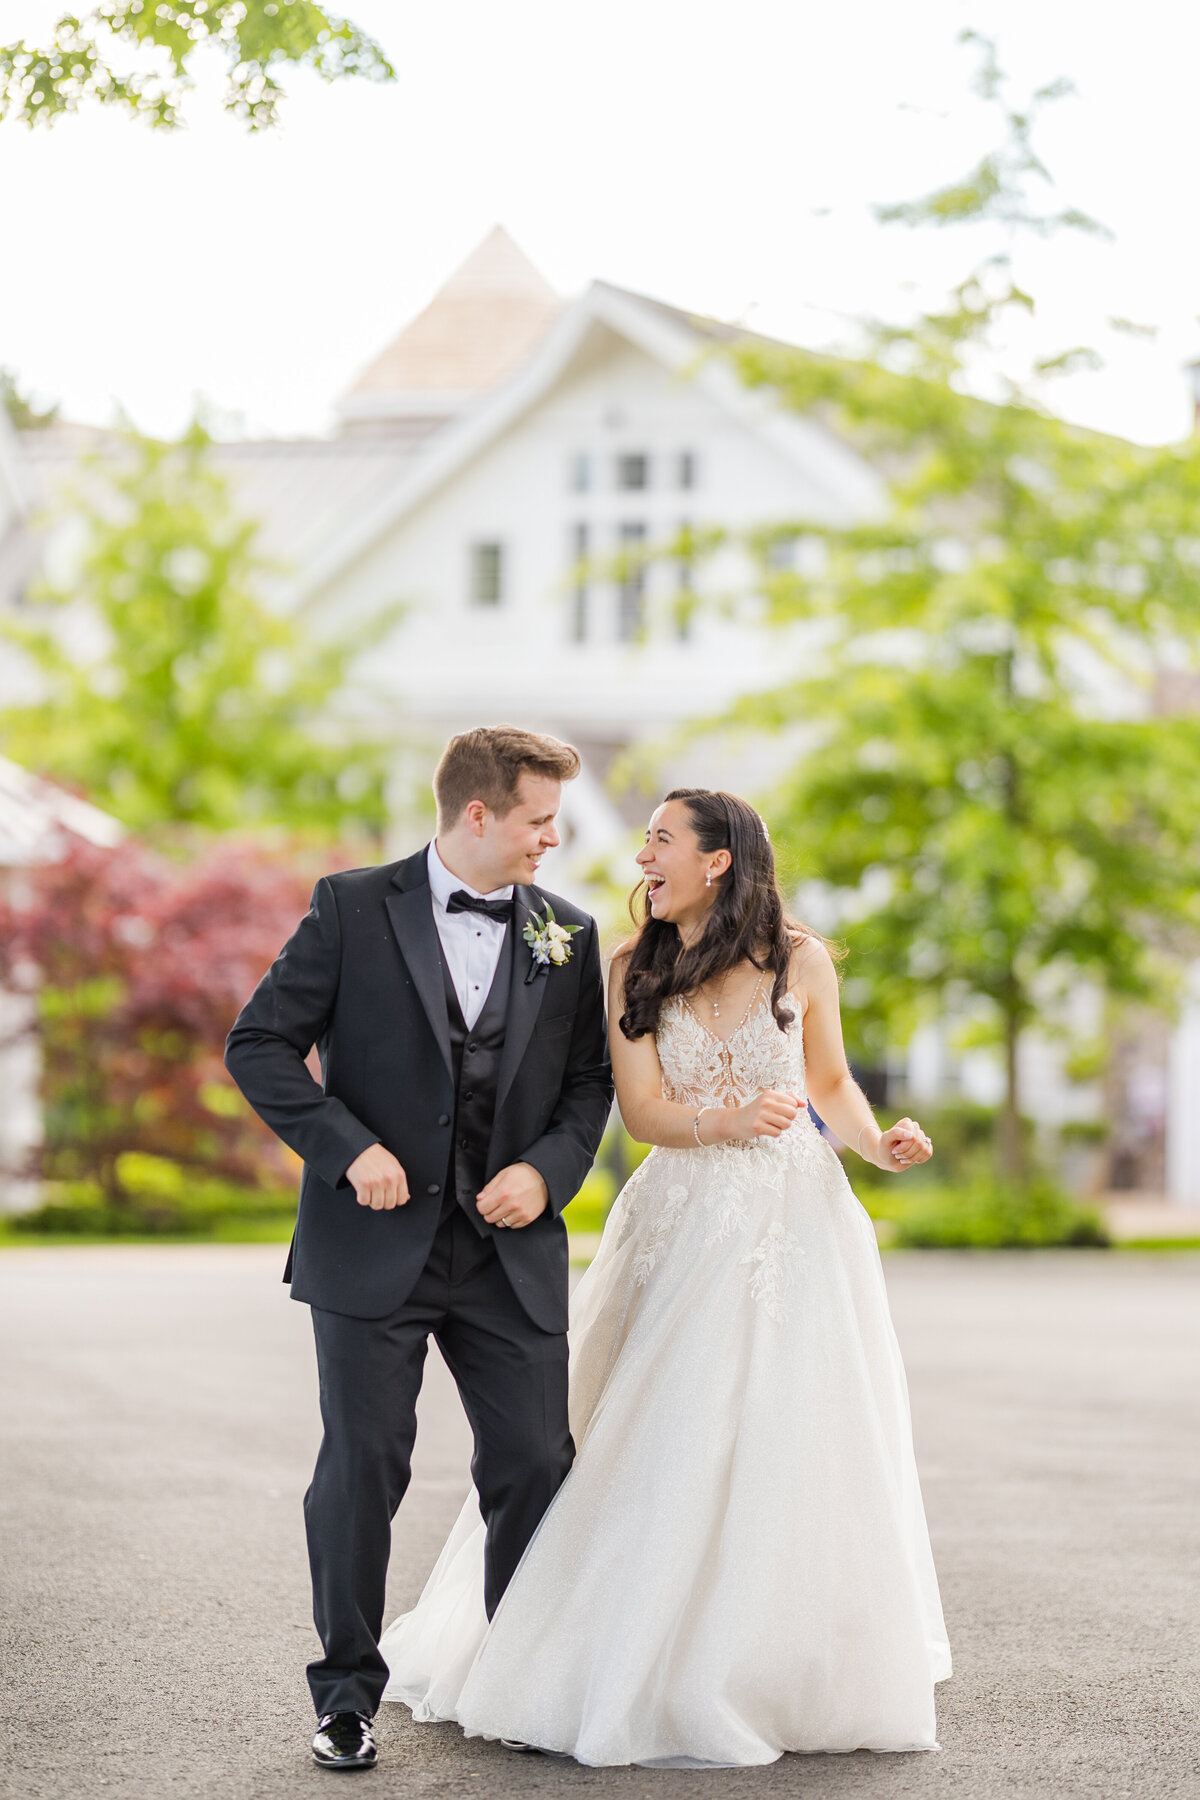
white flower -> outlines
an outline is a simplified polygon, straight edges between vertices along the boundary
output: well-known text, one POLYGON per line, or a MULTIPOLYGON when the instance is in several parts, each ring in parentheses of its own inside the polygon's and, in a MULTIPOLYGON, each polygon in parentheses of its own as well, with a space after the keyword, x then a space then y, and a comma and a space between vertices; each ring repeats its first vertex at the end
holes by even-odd
POLYGON ((533 964, 525 980, 531 981, 539 966, 551 964, 560 966, 568 962, 571 952, 571 937, 583 927, 577 926, 561 926, 555 919, 552 908, 547 901, 544 919, 534 911, 523 928, 523 936, 531 951, 533 964))

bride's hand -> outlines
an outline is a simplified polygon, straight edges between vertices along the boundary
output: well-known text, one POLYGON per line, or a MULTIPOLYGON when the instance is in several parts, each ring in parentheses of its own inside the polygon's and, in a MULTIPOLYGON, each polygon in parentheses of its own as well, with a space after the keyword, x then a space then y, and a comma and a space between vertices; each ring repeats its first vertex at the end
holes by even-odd
POLYGON ((900 1172, 932 1157, 932 1143, 917 1121, 906 1116, 880 1135, 874 1160, 877 1166, 890 1172, 900 1172))
POLYGON ((795 1095, 773 1090, 765 1090, 743 1106, 733 1109, 735 1128, 732 1135, 737 1138, 778 1137, 795 1122, 801 1103, 795 1095))

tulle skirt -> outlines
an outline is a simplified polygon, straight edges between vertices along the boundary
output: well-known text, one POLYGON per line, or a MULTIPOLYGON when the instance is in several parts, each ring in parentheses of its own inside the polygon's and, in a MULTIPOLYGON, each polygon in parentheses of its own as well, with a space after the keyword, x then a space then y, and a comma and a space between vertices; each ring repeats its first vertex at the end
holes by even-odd
POLYGON ((907 1388, 872 1225, 832 1151, 805 1116, 780 1141, 652 1153, 623 1190, 571 1308, 571 1410, 577 1460, 527 1550, 490 1626, 483 1610, 483 1524, 472 1492, 415 1609, 390 1626, 380 1645, 391 1672, 385 1699, 407 1703, 418 1720, 457 1720, 468 1734, 519 1739, 592 1765, 723 1766, 767 1763, 785 1752, 936 1750, 935 1685, 952 1668, 912 1446, 907 1388))

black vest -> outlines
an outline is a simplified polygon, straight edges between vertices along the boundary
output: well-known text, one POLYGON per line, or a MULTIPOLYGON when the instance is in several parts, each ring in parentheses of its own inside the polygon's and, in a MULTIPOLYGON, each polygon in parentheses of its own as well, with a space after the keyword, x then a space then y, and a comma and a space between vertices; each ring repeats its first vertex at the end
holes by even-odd
POLYGON ((483 1237, 491 1231, 476 1209, 477 1195, 486 1182, 501 1059, 505 1040, 514 933, 511 923, 507 929, 493 981, 483 1009, 473 1027, 468 1030, 446 960, 442 962, 455 1085, 455 1110, 452 1133, 452 1151, 441 1218, 450 1216, 456 1203, 483 1237))

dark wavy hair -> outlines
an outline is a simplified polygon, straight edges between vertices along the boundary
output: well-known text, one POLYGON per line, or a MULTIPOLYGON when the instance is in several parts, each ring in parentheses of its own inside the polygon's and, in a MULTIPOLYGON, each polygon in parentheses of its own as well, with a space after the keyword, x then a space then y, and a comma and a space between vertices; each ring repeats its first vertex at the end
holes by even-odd
POLYGON ((676 925, 653 918, 644 881, 638 884, 630 898, 630 911, 637 934, 624 947, 624 1010, 619 1022, 625 1037, 632 1041, 656 1030, 662 1003, 673 995, 689 993, 745 960, 774 977, 769 1003, 780 1030, 786 1030, 796 1016, 784 1003, 791 959, 798 938, 820 935, 788 917, 776 874, 774 855, 765 825, 752 806, 731 793, 700 788, 676 788, 664 798, 683 802, 703 854, 729 849, 732 866, 721 878, 700 938, 684 949, 676 925))

